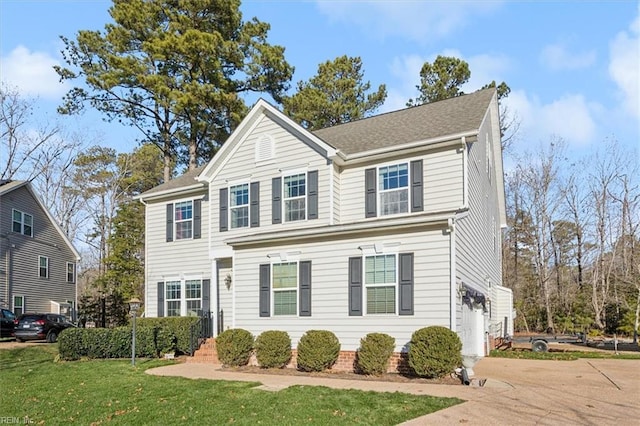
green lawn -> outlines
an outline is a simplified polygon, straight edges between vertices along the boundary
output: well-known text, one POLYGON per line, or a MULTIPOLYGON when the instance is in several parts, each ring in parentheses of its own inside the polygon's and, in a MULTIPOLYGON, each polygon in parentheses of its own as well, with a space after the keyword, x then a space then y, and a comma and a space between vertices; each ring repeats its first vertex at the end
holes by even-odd
POLYGON ((167 363, 159 360, 138 360, 136 367, 132 367, 129 360, 101 360, 66 362, 53 362, 57 354, 56 344, 42 346, 0 350, 0 375, 3 384, 0 393, 0 416, 24 423, 25 416, 34 424, 58 425, 65 424, 97 425, 102 424, 143 425, 167 425, 191 422, 202 424, 261 424, 265 425, 334 424, 392 425, 460 403, 459 399, 429 397, 397 393, 381 393, 302 386, 293 387, 277 392, 271 392, 254 389, 255 383, 197 380, 146 375, 143 370, 167 363))

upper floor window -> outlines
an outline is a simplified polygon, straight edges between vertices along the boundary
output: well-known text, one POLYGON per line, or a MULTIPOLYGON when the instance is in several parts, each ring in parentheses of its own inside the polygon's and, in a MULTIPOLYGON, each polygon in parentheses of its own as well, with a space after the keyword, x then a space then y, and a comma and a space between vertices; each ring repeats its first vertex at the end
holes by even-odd
POLYGON ((66 265, 66 281, 69 283, 74 283, 75 281, 75 263, 67 262, 66 265))
POLYGON ((288 221, 306 220, 306 173, 301 173, 284 177, 284 195, 285 221, 290 222, 288 221))
POLYGON ((249 226, 249 184, 242 184, 229 187, 230 197, 230 216, 231 228, 240 228, 249 226))
POLYGON ((15 209, 13 211, 13 221, 12 228, 13 232, 19 233, 28 236, 33 237, 33 216, 15 209))
POLYGON ((392 165, 379 168, 378 177, 378 181, 380 201, 380 215, 388 215, 401 213, 405 213, 409 211, 409 171, 408 162, 396 165, 392 165))
POLYGON ((382 166, 365 170, 365 217, 369 218, 383 216, 401 214, 411 212, 420 212, 424 211, 423 198, 423 160, 415 160, 414 161, 382 166))
POLYGON ((175 235, 176 240, 193 238, 193 205, 192 201, 176 202, 174 206, 175 216, 175 235))
POLYGON ((44 256, 39 256, 39 277, 44 278, 48 278, 49 276, 49 258, 44 256))

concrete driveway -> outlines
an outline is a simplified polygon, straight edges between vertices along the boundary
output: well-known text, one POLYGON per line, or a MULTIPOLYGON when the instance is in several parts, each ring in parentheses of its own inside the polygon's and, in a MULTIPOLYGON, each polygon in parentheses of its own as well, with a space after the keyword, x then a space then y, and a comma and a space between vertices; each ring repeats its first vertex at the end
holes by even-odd
POLYGON ((488 378, 485 387, 473 389, 478 391, 466 398, 467 402, 406 423, 412 425, 468 424, 477 425, 621 425, 640 424, 640 360, 592 359, 581 359, 574 361, 547 361, 494 358, 484 358, 474 368, 477 378, 488 378))

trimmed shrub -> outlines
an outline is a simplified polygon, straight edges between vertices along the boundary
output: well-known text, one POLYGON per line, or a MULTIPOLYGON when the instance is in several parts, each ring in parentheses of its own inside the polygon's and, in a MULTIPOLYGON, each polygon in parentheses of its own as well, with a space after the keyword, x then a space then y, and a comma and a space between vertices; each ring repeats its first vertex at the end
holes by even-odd
POLYGON ((189 353, 191 341, 190 340, 190 329, 192 324, 196 323, 199 319, 199 317, 161 317, 157 318, 136 318, 137 326, 144 326, 167 329, 175 338, 175 347, 167 350, 163 349, 161 353, 175 352, 183 354, 189 353))
POLYGON ((216 346, 219 360, 226 366, 243 366, 247 364, 250 358, 253 348, 254 340, 253 336, 249 331, 242 329, 228 329, 221 333, 216 339, 216 346))
POLYGON ((255 347, 256 356, 259 366, 265 368, 282 368, 286 366, 290 360, 292 355, 291 348, 291 339, 286 331, 270 330, 262 333, 256 338, 255 347))
POLYGON ((410 344, 408 354, 409 364, 418 376, 430 378, 435 378, 442 377, 452 372, 456 368, 461 365, 462 360, 461 355, 462 344, 458 335, 454 332, 445 327, 439 326, 431 326, 416 330, 413 334, 410 344))
POLYGON ((395 338, 389 335, 382 333, 369 333, 360 342, 360 347, 357 352, 356 360, 357 366, 357 370, 362 373, 368 375, 380 375, 386 373, 389 360, 394 351, 395 343, 395 338))
POLYGON ((58 336, 58 345, 60 358, 64 360, 77 360, 81 358, 85 352, 84 343, 85 339, 84 336, 86 329, 82 328, 67 328, 58 336))
POLYGON ((308 330, 301 338, 297 347, 297 366, 299 370, 310 372, 314 371, 318 372, 329 368, 334 365, 338 358, 340 350, 340 344, 337 338, 333 332, 326 330, 308 330))

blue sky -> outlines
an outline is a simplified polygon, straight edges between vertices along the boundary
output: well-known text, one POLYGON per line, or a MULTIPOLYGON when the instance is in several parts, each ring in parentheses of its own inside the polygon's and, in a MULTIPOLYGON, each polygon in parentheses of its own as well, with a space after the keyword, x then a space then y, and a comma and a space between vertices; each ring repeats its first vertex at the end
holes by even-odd
MULTIPOLYGON (((403 108, 408 99, 416 96, 420 67, 426 61, 432 62, 438 54, 459 57, 470 63, 471 79, 464 89, 470 92, 493 80, 506 82, 513 90, 505 104, 521 123, 515 150, 548 142, 552 136, 564 138, 571 152, 579 153, 614 137, 624 146, 640 152, 640 41, 640 7, 638 1, 530 1, 449 1, 244 1, 241 8, 245 20, 255 17, 271 24, 268 42, 286 46, 285 57, 296 69, 292 85, 315 75, 319 63, 344 55, 361 56, 366 79, 375 87, 383 83, 387 85, 388 97, 380 112, 403 108)), ((0 0, 0 79, 27 96, 37 98, 39 120, 60 120, 67 131, 79 131, 91 142, 111 146, 122 152, 131 151, 139 134, 116 123, 104 123, 96 112, 72 119, 56 117, 55 109, 70 86, 59 83, 52 66, 62 63, 60 34, 73 39, 79 29, 102 30, 111 17, 107 14, 112 2, 101 0, 0 0)))

